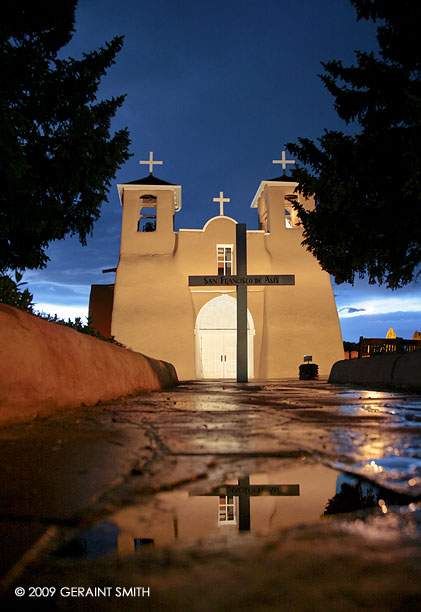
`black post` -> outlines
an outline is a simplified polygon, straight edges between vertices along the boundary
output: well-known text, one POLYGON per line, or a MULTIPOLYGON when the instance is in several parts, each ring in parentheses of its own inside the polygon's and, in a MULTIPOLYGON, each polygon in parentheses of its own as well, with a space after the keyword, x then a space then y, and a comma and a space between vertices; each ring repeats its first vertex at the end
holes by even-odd
MULTIPOLYGON (((250 531, 250 494, 249 495, 247 492, 239 494, 239 531, 250 531)), ((246 488, 250 486, 250 481, 248 476, 241 478, 239 478, 238 483, 240 487, 244 487, 246 488)))
MULTIPOLYGON (((248 358, 247 335, 247 283, 237 285, 236 291, 237 301, 237 382, 248 382, 248 358)), ((237 276, 246 276, 247 272, 247 263, 246 224, 237 224, 236 229, 236 244, 237 276)))

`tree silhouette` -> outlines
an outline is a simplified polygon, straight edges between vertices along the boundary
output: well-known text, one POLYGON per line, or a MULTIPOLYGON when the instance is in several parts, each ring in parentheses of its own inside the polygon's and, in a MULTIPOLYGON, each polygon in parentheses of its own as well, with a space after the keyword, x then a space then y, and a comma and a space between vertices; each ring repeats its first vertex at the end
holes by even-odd
POLYGON ((128 157, 129 138, 127 128, 110 135, 110 122, 125 98, 121 95, 105 100, 96 98, 101 78, 112 64, 123 43, 122 37, 115 37, 98 50, 83 54, 82 59, 62 59, 58 53, 70 40, 74 31, 76 0, 46 1, 37 4, 26 0, 16 0, 3 4, 0 31, 1 60, 0 71, 0 179, 1 183, 0 232, 0 273, 10 269, 43 268, 48 260, 46 249, 52 241, 62 239, 67 235, 77 235, 83 245, 91 232, 116 171, 128 157))
POLYGON ((320 77, 335 100, 335 109, 343 120, 355 127, 355 135, 346 135, 342 132, 326 130, 317 144, 306 138, 299 138, 298 143, 288 143, 287 148, 306 166, 299 166, 291 172, 305 195, 314 195, 317 203, 315 210, 308 213, 299 203, 295 205, 304 229, 304 244, 318 259, 323 268, 334 275, 337 283, 354 282, 355 275, 367 276, 371 283, 386 283, 389 288, 398 288, 412 281, 421 262, 421 78, 421 60, 419 36, 419 25, 421 18, 421 4, 410 0, 397 3, 391 0, 351 0, 359 18, 376 22, 379 54, 356 52, 356 65, 344 67, 341 61, 335 60, 322 64, 326 72, 320 77))

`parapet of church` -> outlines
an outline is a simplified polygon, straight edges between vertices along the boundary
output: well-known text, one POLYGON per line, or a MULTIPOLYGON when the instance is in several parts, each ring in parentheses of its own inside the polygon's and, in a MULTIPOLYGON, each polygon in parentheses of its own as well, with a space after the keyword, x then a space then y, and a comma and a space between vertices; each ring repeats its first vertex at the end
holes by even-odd
MULTIPOLYGON (((169 361, 175 365, 180 379, 211 378, 236 378, 236 286, 228 282, 221 286, 188 286, 188 276, 219 275, 228 277, 236 274, 235 239, 237 221, 223 214, 223 206, 227 199, 220 193, 220 214, 211 218, 201 229, 174 231, 174 216, 181 207, 181 186, 165 182, 149 173, 149 177, 117 186, 123 211, 120 256, 116 276, 112 311, 111 332, 117 340, 137 351, 169 361)), ((250 378, 263 379, 298 377, 298 369, 305 355, 312 355, 321 375, 328 375, 333 363, 344 357, 340 327, 329 275, 321 269, 317 261, 301 244, 303 236, 293 205, 296 198, 303 202, 302 195, 295 192, 297 184, 283 176, 272 180, 262 181, 251 204, 257 211, 260 229, 247 231, 247 274, 256 276, 295 275, 295 285, 279 287, 265 285, 247 286, 248 312, 248 366, 250 378)), ((313 201, 306 201, 306 207, 314 206, 313 201)))

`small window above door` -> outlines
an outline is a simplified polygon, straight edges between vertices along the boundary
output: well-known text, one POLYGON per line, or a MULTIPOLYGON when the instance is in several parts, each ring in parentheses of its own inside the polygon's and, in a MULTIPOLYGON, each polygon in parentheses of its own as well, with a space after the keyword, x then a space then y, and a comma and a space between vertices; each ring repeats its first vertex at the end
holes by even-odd
POLYGON ((233 245, 217 245, 217 271, 218 275, 223 276, 228 275, 232 275, 233 271, 233 245))

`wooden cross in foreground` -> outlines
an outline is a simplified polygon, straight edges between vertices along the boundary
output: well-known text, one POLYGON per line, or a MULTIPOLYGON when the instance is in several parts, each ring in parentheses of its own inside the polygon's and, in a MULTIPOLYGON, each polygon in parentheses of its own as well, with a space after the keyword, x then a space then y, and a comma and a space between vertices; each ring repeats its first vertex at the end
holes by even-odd
POLYGON ((267 286, 276 287, 288 285, 295 285, 295 275, 270 275, 266 274, 256 275, 247 275, 247 265, 246 224, 236 224, 236 245, 237 275, 201 276, 188 276, 188 286, 236 286, 237 308, 237 382, 248 382, 248 361, 247 338, 247 287, 252 285, 255 286, 267 286))

